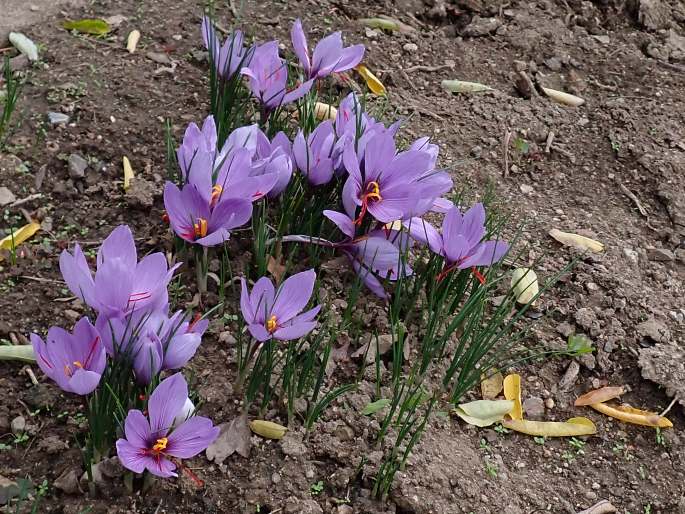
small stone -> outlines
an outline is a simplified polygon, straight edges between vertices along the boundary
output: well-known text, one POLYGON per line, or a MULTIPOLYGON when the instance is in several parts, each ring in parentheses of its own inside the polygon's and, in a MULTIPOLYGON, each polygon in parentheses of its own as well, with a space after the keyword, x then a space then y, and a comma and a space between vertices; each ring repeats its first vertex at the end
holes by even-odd
POLYGON ((20 488, 16 482, 9 479, 1 475, 0 476, 0 505, 7 505, 9 501, 20 493, 20 488))
POLYGON ((348 505, 339 505, 337 509, 337 514, 354 514, 354 511, 352 507, 348 505))
POLYGON ((550 410, 554 408, 555 404, 554 400, 551 398, 547 398, 544 403, 545 403, 545 407, 550 410))
POLYGON ((520 187, 521 192, 525 194, 529 194, 533 192, 534 190, 535 189, 531 186, 527 184, 521 184, 520 187))
POLYGON ((334 433, 337 439, 343 442, 349 441, 353 440, 355 435, 354 430, 350 427, 346 425, 342 425, 335 429, 334 433))
POLYGON ((0 187, 0 207, 13 203, 16 199, 15 195, 6 187, 2 186, 4 187, 0 187))
POLYGON ((271 480, 273 484, 277 484, 281 482, 281 476, 279 473, 275 472, 274 472, 271 477, 271 480))
POLYGON ((595 482, 593 482, 591 487, 592 487, 593 490, 598 490, 602 487, 601 486, 599 483, 595 482))
POLYGON ((403 45, 403 50, 408 53, 414 53, 418 51, 418 47, 419 46, 414 43, 405 43, 407 44, 403 45))
POLYGON ((628 258, 628 260, 634 264, 638 264, 639 258, 638 252, 632 249, 628 248, 624 248, 623 251, 624 255, 628 258))
POLYGON ((69 173, 72 178, 76 179, 80 179, 85 177, 85 173, 88 166, 88 162, 80 155, 75 153, 70 155, 68 161, 69 173))
POLYGON ((16 435, 24 433, 26 429, 26 419, 22 416, 18 416, 11 420, 10 428, 12 433, 16 435))
POLYGON ((550 58, 545 60, 544 63, 549 69, 556 72, 561 71, 562 67, 562 64, 561 60, 557 57, 552 57, 550 58))
POLYGON ((570 323, 564 322, 558 325, 556 329, 560 334, 566 338, 571 335, 575 333, 575 329, 574 328, 570 323))
POLYGON ((523 402, 522 406, 524 411, 528 416, 533 418, 542 416, 544 413, 545 405, 542 399, 538 397, 527 397, 523 402))
POLYGON ((595 283, 593 282, 589 282, 585 284, 585 286, 589 293, 590 292, 595 292, 599 290, 599 286, 595 283))
POLYGON ((81 492, 79 484, 79 473, 75 469, 71 468, 66 470, 55 480, 53 484, 55 488, 62 491, 67 494, 76 494, 81 492))
POLYGON ((651 318, 641 323, 636 326, 637 333, 642 337, 650 339, 655 342, 668 342, 671 336, 670 332, 666 325, 654 318, 651 318))
POLYGON ((42 439, 38 445, 38 449, 50 455, 56 454, 61 452, 69 448, 68 443, 59 439, 59 437, 53 435, 42 439))
POLYGON ((224 331, 219 334, 219 341, 223 343, 225 343, 232 346, 236 344, 237 341, 230 331, 224 331))
POLYGON ((158 190, 155 184, 140 177, 136 177, 131 180, 130 185, 126 193, 125 197, 128 204, 133 207, 145 209, 148 209, 154 205, 154 197, 158 190))
POLYGON ((494 32, 504 23, 498 18, 482 18, 476 15, 472 19, 471 23, 462 30, 461 35, 468 37, 481 37, 494 32))
POLYGON ((379 32, 369 27, 366 27, 365 30, 365 34, 367 38, 373 39, 377 38, 379 36, 379 32))
POLYGON ((70 118, 69 116, 63 113, 57 112, 48 112, 47 115, 49 123, 54 126, 62 124, 65 124, 69 122, 70 118))
POLYGON ((314 478, 315 477, 315 473, 314 470, 310 469, 307 469, 305 473, 305 477, 310 480, 314 478))
POLYGON ((572 390, 574 386, 578 376, 580 369, 580 365, 574 360, 569 363, 566 371, 562 377, 559 382, 559 386, 560 390, 564 391, 568 391, 572 390))
POLYGON ((306 500, 299 505, 300 510, 298 512, 301 514, 323 514, 323 510, 319 504, 314 500, 306 500))
POLYGON ((151 60, 159 64, 170 65, 172 64, 172 61, 168 55, 164 53, 154 52, 146 52, 146 57, 151 60))
POLYGON ((475 146, 471 148, 470 153, 476 159, 481 157, 482 153, 482 147, 480 146, 475 146))
POLYGON ((577 310, 574 315, 575 320, 578 325, 586 329, 591 329, 596 321, 596 313, 590 308, 584 307, 577 310))
POLYGON ((647 257, 650 261, 665 262, 672 261, 676 258, 673 252, 667 249, 659 248, 647 248, 647 257))
POLYGON ((588 491, 585 493, 585 497, 589 500, 596 500, 597 498, 597 493, 596 493, 593 491, 588 491))
POLYGON ((172 36, 172 40, 173 39, 176 41, 181 41, 183 38, 184 37, 180 34, 176 34, 172 36))
POLYGON ((65 309, 63 312, 66 317, 73 321, 75 321, 80 317, 79 313, 71 309, 65 309))
POLYGON ((304 456, 307 452, 307 447, 303 444, 301 435, 294 432, 287 432, 285 436, 280 440, 281 449, 285 455, 293 457, 299 457, 304 456))
POLYGON ((102 475, 108 478, 117 478, 123 476, 125 470, 124 469, 119 460, 118 456, 113 456, 109 458, 102 461, 98 464, 99 470, 102 475))

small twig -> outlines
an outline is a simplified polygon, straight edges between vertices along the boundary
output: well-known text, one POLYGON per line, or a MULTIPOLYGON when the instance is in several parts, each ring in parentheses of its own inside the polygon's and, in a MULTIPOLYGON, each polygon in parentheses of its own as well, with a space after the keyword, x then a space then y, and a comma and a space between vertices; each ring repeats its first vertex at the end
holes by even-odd
POLYGON ((399 70, 402 75, 405 79, 413 91, 418 92, 418 89, 408 75, 406 71, 407 70, 399 70))
POLYGON ((34 386, 37 386, 39 383, 35 375, 30 366, 26 366, 24 369, 25 372, 28 376, 34 386))
POLYGON ((228 0, 228 6, 230 11, 234 18, 238 18, 238 13, 237 9, 234 4, 233 0, 228 0))
POLYGON ((555 151, 565 156, 570 159, 572 163, 575 163, 575 159, 573 155, 573 154, 557 145, 552 145, 550 148, 555 151))
POLYGON ((34 200, 43 197, 42 193, 34 193, 22 199, 17 200, 10 204, 9 206, 10 208, 19 206, 34 200))
POLYGON ((623 183, 619 183, 619 187, 626 196, 633 201, 641 215, 648 218, 648 214, 646 210, 642 205, 636 195, 629 190, 623 183))
POLYGON ((661 412, 660 416, 663 417, 669 412, 678 399, 677 397, 674 397, 670 404, 661 412))
POLYGON ((416 65, 399 71, 407 72, 407 73, 415 71, 436 72, 445 69, 451 69, 455 66, 445 64, 445 65, 432 66, 420 65, 416 65))
POLYGON ((61 280, 51 279, 41 277, 27 276, 21 276, 18 278, 44 283, 51 283, 61 285, 65 285, 65 282, 61 280))
POLYGON ((503 149, 504 165, 503 176, 506 178, 509 174, 509 148, 512 132, 507 129, 505 129, 503 140, 503 149))
POLYGON ((602 89, 608 90, 614 92, 618 90, 618 86, 606 85, 601 83, 597 80, 593 79, 590 79, 590 83, 591 83, 602 89))
POLYGON ((550 131, 547 136, 545 148, 545 153, 550 153, 550 151, 555 135, 553 131, 550 131))

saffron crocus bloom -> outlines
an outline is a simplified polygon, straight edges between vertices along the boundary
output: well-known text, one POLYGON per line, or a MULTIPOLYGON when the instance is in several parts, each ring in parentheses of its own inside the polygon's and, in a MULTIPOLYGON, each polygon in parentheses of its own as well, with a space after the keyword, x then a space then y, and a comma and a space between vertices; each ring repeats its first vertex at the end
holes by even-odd
POLYGON ((65 391, 83 395, 89 394, 97 388, 106 365, 106 354, 98 332, 86 317, 79 319, 71 334, 60 327, 53 327, 49 329, 46 342, 37 335, 32 333, 30 337, 38 365, 47 376, 57 383, 59 387, 65 391))
POLYGON ((293 170, 292 153, 292 144, 286 135, 282 131, 277 133, 270 142, 267 137, 260 129, 257 134, 257 141, 255 157, 252 162, 250 176, 268 175, 272 173, 276 174, 277 178, 274 184, 267 193, 267 197, 272 198, 276 197, 285 190, 291 178, 293 170))
POLYGON ((365 46, 360 44, 344 48, 341 33, 336 32, 327 36, 316 45, 311 59, 306 36, 303 30, 301 20, 297 19, 293 25, 291 32, 291 38, 294 50, 308 79, 319 79, 331 74, 346 71, 356 66, 364 58, 365 46))
POLYGON ((296 166, 307 178, 310 183, 316 186, 326 184, 332 179, 333 173, 333 161, 331 157, 335 139, 335 133, 332 121, 328 120, 318 125, 306 139, 301 129, 293 142, 293 155, 296 166))
POLYGON ((210 60, 214 66, 218 75, 225 80, 230 80, 238 70, 239 67, 249 62, 249 57, 252 49, 245 49, 243 45, 243 35, 241 31, 237 30, 233 33, 229 35, 223 44, 217 36, 215 27, 209 17, 204 16, 202 22, 202 34, 205 47, 209 52, 210 60))
POLYGON ((176 459, 187 459, 197 455, 208 447, 219 436, 219 430, 207 417, 193 416, 179 423, 177 418, 184 410, 188 397, 187 383, 181 374, 177 373, 162 381, 150 395, 147 407, 148 418, 139 410, 129 410, 124 425, 125 438, 120 439, 116 442, 117 454, 123 467, 140 474, 146 469, 152 474, 162 477, 175 477, 176 459))
POLYGON ((413 217, 421 216, 429 211, 445 213, 455 205, 449 200, 439 196, 452 190, 453 182, 449 174, 444 171, 436 170, 437 160, 439 149, 437 145, 430 143, 429 137, 424 137, 413 142, 409 149, 411 151, 418 151, 426 153, 429 158, 429 169, 424 172, 417 180, 417 192, 416 196, 417 200, 410 214, 413 217))
POLYGON ((443 275, 454 269, 463 269, 480 266, 489 266, 501 260, 510 247, 506 242, 492 240, 482 241, 486 231, 485 224, 486 216, 484 207, 481 203, 477 203, 462 215, 458 208, 454 207, 447 212, 443 221, 441 233, 428 223, 419 218, 414 218, 404 223, 413 238, 428 245, 431 250, 445 258, 445 267, 443 275))
POLYGON ((361 168, 353 145, 348 145, 344 151, 343 161, 349 175, 342 192, 343 204, 348 215, 353 218, 359 206, 360 212, 354 223, 360 224, 367 212, 382 224, 405 218, 410 213, 417 199, 416 195, 420 190, 420 186, 415 182, 430 168, 430 156, 425 152, 411 150, 397 153, 393 136, 387 132, 379 132, 369 139, 361 168))
POLYGON ((286 91, 288 78, 287 65, 278 54, 278 41, 272 41, 259 46, 255 50, 249 65, 242 68, 240 73, 248 78, 248 86, 254 96, 261 104, 263 110, 267 112, 297 100, 306 94, 311 88, 313 81, 309 80, 301 84, 291 91, 286 91))
POLYGON ((199 192, 195 184, 190 183, 185 185, 181 191, 174 183, 167 182, 164 191, 164 202, 171 227, 178 236, 187 241, 207 247, 221 244, 229 239, 231 230, 244 224, 252 217, 252 201, 244 199, 231 198, 220 201, 216 206, 212 206, 211 194, 209 200, 199 192))
POLYGON ((136 249, 132 233, 128 226, 120 225, 104 240, 97 254, 97 267, 94 278, 80 246, 76 245, 72 254, 65 250, 60 256, 60 269, 64 279, 72 293, 100 314, 110 317, 119 317, 138 310, 150 311, 168 303, 167 286, 178 264, 169 270, 164 254, 159 252, 148 255, 138 262, 136 249))
POLYGON ((300 338, 312 331, 316 325, 314 319, 320 310, 320 305, 300 314, 310 300, 316 278, 316 272, 312 269, 292 276, 286 279, 276 291, 273 284, 267 277, 260 278, 255 284, 251 292, 248 291, 245 279, 241 279, 242 286, 240 302, 242 314, 253 337, 259 341, 266 341, 271 339, 286 340, 291 340, 300 338))

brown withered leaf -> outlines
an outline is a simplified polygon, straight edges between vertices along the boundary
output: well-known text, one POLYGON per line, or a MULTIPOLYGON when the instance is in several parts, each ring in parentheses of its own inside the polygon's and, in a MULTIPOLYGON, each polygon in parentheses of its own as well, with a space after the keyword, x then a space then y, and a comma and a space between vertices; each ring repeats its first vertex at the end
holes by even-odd
POLYGON ((219 425, 220 433, 217 439, 207 448, 206 453, 208 460, 213 461, 218 464, 223 463, 226 458, 237 452, 240 455, 245 458, 249 457, 251 446, 251 432, 246 413, 235 418, 229 423, 224 423, 219 425))
POLYGON ((593 390, 592 390, 582 395, 575 400, 574 405, 579 406, 589 405, 598 403, 602 403, 615 398, 624 394, 625 390, 624 386, 608 386, 593 390))

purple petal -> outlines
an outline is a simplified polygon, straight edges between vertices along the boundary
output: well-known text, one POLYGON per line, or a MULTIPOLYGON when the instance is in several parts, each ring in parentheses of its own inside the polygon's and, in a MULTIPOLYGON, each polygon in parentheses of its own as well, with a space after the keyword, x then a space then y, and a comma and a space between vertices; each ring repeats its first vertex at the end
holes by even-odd
POLYGON ((162 381, 153 392, 150 396, 148 403, 148 408, 151 432, 153 437, 161 437, 165 436, 172 425, 174 419, 183 406, 188 396, 188 390, 186 382, 181 373, 177 373, 162 381))
POLYGON ((458 207, 455 207, 447 212, 443 220, 442 229, 442 233, 446 249, 449 241, 455 239, 461 232, 463 217, 458 207))
POLYGON ((158 337, 154 332, 149 332, 140 337, 140 345, 134 358, 133 365, 137 381, 140 385, 146 385, 150 383, 153 377, 157 375, 161 369, 163 360, 163 348, 161 342, 158 337))
POLYGON ((200 334, 192 333, 182 333, 174 335, 169 341, 164 354, 162 369, 180 369, 194 356, 202 340, 200 334))
POLYGON ((141 451, 141 447, 134 446, 125 439, 120 439, 116 441, 117 455, 122 465, 127 469, 136 473, 142 473, 147 468, 154 465, 154 459, 149 455, 143 454, 141 451))
POLYGON ((436 228, 421 218, 415 217, 403 223, 403 224, 408 230, 411 237, 417 241, 427 245, 434 253, 442 255, 443 251, 442 237, 436 228))
POLYGON ((464 214, 461 228, 461 232, 471 244, 473 246, 480 242, 485 233, 485 226, 486 214, 482 203, 478 203, 473 206, 464 214))
POLYGON ((277 329, 273 334, 273 338, 280 340, 292 340, 301 338, 309 333, 317 326, 317 322, 299 322, 277 329))
POLYGON ((350 238, 354 238, 355 232, 355 228, 354 221, 348 216, 342 213, 336 211, 328 210, 324 210, 323 214, 335 224, 344 234, 350 238))
POLYGON ((69 379, 69 387, 72 392, 79 395, 85 395, 89 394, 95 390, 99 384, 101 378, 101 374, 96 372, 78 368, 69 379))
POLYGON ((306 76, 309 76, 311 67, 306 36, 303 30, 301 21, 298 17, 294 23, 291 32, 291 39, 294 52, 302 65, 306 76))
POLYGON ((314 81, 312 80, 308 80, 293 90, 285 94, 281 102, 281 105, 285 105, 297 100, 308 93, 312 86, 314 81))
POLYGON ((368 212, 377 220, 383 223, 389 223, 404 218, 411 205, 411 201, 406 193, 392 197, 388 196, 383 196, 382 200, 369 203, 368 206, 368 212))
POLYGON ((296 316, 292 319, 290 323, 294 325, 301 322, 306 322, 313 321, 320 311, 322 306, 319 305, 303 313, 296 316))
POLYGON ((173 431, 168 437, 167 453, 174 457, 184 459, 193 457, 207 448, 218 436, 220 431, 218 427, 213 426, 212 421, 208 418, 197 416, 193 416, 176 428, 173 431))
POLYGON ((376 271, 384 273, 398 264, 399 260, 399 249, 386 239, 377 237, 372 237, 355 243, 355 246, 358 258, 362 261, 364 265, 376 271))
MULTIPOLYGON (((393 162, 396 152, 396 148, 394 138, 386 132, 380 132, 371 137, 367 144, 364 156, 365 160, 364 165, 364 178, 365 182, 378 180, 380 175, 383 170, 389 169, 389 165, 393 162)), ((383 180, 386 181, 390 180, 395 171, 391 171, 383 175, 383 180)))
POLYGON ((306 306, 311 297, 316 279, 316 272, 312 269, 293 275, 284 281, 276 293, 274 304, 271 310, 271 314, 276 316, 277 321, 280 325, 290 320, 306 306))
POLYGON ((247 284, 245 279, 241 277, 241 291, 240 302, 241 312, 246 323, 249 324, 254 323, 255 319, 255 313, 253 308, 250 302, 250 296, 248 291, 247 284))
POLYGON ((250 303, 253 309, 255 322, 263 325, 266 321, 267 313, 271 312, 274 303, 275 291, 273 283, 266 277, 262 277, 255 283, 250 296, 250 303))
POLYGON ((509 249, 509 245, 505 242, 501 241, 487 241, 480 244, 477 252, 473 256, 466 258, 460 266, 460 268, 465 268, 473 266, 489 266, 501 260, 509 249))
POLYGON ((272 338, 271 334, 267 330, 264 325, 260 324, 248 324, 248 329, 254 338, 261 342, 267 341, 272 338))
POLYGON ((361 202, 359 198, 361 191, 361 185, 351 174, 347 179, 343 187, 342 196, 342 201, 346 214, 351 218, 355 218, 357 206, 361 205, 361 202))
POLYGON ((389 297, 380 281, 378 279, 369 269, 362 266, 356 260, 352 260, 352 265, 355 271, 362 280, 365 285, 375 294, 382 299, 387 300, 389 297))
POLYGON ((342 38, 340 32, 335 32, 320 40, 315 47, 312 58, 312 68, 311 73, 319 78, 323 77, 331 73, 335 66, 339 61, 343 46, 342 38))
POLYGON ((338 73, 351 69, 358 65, 363 59, 365 51, 365 46, 361 44, 357 44, 343 49, 340 58, 332 71, 338 73))
POLYGON ((230 231, 224 228, 220 228, 215 231, 210 233, 206 236, 195 240, 194 243, 206 247, 211 247, 223 244, 230 239, 230 231))
POLYGON ((133 409, 128 412, 124 425, 124 430, 127 441, 134 446, 140 449, 145 448, 152 436, 150 429, 149 423, 147 419, 140 410, 133 409))
POLYGON ((251 200, 234 198, 230 198, 221 201, 215 208, 212 213, 208 225, 208 230, 213 231, 222 228, 230 230, 243 225, 249 221, 252 215, 253 208, 251 200))
POLYGON ((79 245, 75 245, 73 255, 66 250, 61 253, 59 261, 60 270, 65 281, 71 292, 76 296, 80 298, 88 305, 96 309, 97 307, 94 291, 94 283, 91 272, 84 255, 79 245))
POLYGON ((96 274, 94 284, 98 301, 101 307, 101 311, 108 315, 113 316, 121 315, 128 308, 129 300, 132 291, 134 266, 127 265, 125 261, 118 259, 107 259, 102 266, 100 266, 96 274))
POLYGON ((108 237, 103 242, 98 251, 97 260, 97 264, 98 270, 105 260, 115 258, 123 261, 128 266, 135 266, 137 259, 137 254, 132 232, 127 225, 120 225, 112 231, 108 237))
POLYGON ((36 361, 40 368, 45 374, 47 376, 53 380, 56 369, 55 365, 49 357, 45 342, 37 334, 33 333, 30 336, 30 340, 33 348, 36 361))
POLYGON ((463 235, 459 234, 455 237, 447 239, 443 231, 443 241, 445 256, 448 262, 452 263, 460 261, 469 254, 472 248, 470 243, 463 235))

